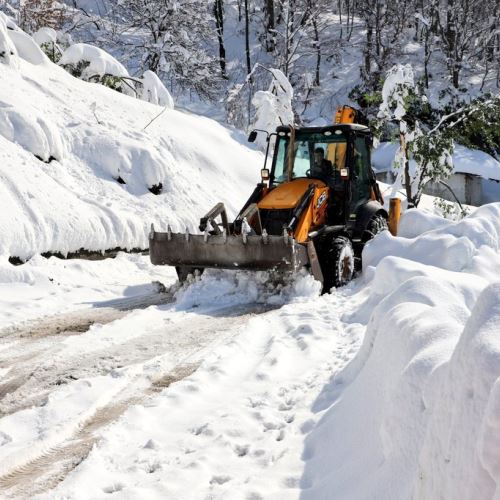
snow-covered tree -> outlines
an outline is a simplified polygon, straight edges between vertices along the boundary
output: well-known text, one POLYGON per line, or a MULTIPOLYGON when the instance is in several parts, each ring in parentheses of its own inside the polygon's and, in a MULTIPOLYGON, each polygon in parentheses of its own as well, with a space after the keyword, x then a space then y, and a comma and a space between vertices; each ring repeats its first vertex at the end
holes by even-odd
MULTIPOLYGON (((274 131, 278 125, 293 125, 294 121, 294 115, 292 107, 293 89, 290 83, 284 74, 278 69, 271 68, 269 70, 272 75, 271 83, 267 91, 258 91, 253 95, 252 103, 255 109, 255 115, 252 128, 264 130, 270 133, 274 131)), ((261 147, 265 147, 265 139, 260 135, 257 142, 261 147)))
POLYGON ((426 97, 419 94, 415 81, 412 65, 398 65, 393 66, 388 72, 382 90, 382 100, 378 117, 381 125, 385 122, 392 122, 397 125, 399 134, 399 148, 395 157, 396 166, 400 168, 404 178, 403 182, 409 206, 418 206, 425 184, 431 181, 435 182, 448 177, 452 172, 453 166, 452 161, 453 141, 450 135, 446 133, 438 126, 427 132, 422 130, 416 115, 420 104, 427 101, 426 97), (413 169, 410 160, 412 159, 413 169))
POLYGON ((141 69, 154 71, 165 82, 169 82, 173 88, 195 91, 201 98, 214 99, 222 78, 219 58, 207 51, 207 41, 216 39, 216 32, 212 23, 213 11, 205 0, 187 0, 180 2, 173 0, 132 0, 125 2, 118 2, 117 9, 127 29, 132 29, 136 34, 133 42, 125 41, 126 50, 124 55, 132 59, 139 59, 141 69))
POLYGON ((0 63, 15 67, 19 66, 18 65, 18 54, 15 46, 8 34, 8 20, 7 16, 0 11, 0 63))
POLYGON ((60 29, 69 19, 69 15, 67 7, 63 3, 56 0, 23 0, 19 2, 19 26, 25 31, 32 33, 43 27, 48 27, 56 29, 60 29))

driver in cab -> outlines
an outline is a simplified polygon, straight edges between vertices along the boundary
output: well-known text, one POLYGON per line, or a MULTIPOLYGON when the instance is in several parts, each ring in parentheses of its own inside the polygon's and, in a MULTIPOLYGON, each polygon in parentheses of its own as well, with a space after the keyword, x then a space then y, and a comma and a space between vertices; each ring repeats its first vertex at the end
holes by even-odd
POLYGON ((333 169, 331 161, 325 159, 325 150, 321 147, 316 147, 314 151, 314 163, 310 171, 310 177, 319 179, 323 181, 328 184, 328 181, 332 178, 333 174, 333 169))

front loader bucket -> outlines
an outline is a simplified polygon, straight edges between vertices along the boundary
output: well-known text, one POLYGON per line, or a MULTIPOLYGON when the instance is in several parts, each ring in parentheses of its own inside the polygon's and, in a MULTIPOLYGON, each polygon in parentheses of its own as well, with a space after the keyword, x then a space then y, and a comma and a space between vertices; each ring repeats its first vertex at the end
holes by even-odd
POLYGON ((196 268, 213 268, 255 270, 268 270, 273 269, 285 271, 296 271, 301 267, 309 263, 307 248, 303 245, 296 243, 290 236, 272 236, 242 235, 238 236, 222 234, 216 235, 199 235, 165 232, 157 232, 152 229, 150 234, 149 249, 151 262, 156 265, 187 266, 196 268))

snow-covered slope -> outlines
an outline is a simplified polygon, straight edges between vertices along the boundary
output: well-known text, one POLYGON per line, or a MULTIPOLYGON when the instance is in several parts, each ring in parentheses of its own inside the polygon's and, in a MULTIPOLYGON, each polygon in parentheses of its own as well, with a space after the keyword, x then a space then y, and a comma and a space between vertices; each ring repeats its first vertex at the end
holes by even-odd
MULTIPOLYGON (((14 55, 15 65, 0 64, 0 196, 2 203, 0 214, 0 254, 25 258, 44 251, 70 252, 81 249, 102 250, 116 247, 129 248, 147 248, 147 230, 152 221, 164 228, 168 221, 175 230, 195 229, 199 218, 217 201, 224 200, 232 213, 239 209, 257 181, 262 159, 260 154, 242 145, 245 139, 242 134, 228 129, 211 120, 168 108, 148 127, 149 122, 162 111, 160 107, 131 98, 97 84, 87 83, 74 78, 44 57, 36 65, 14 55), (161 194, 156 196, 148 190, 161 185, 161 194)), ((31 55, 35 49, 30 45, 24 52, 31 55)), ((5 30, 10 38, 14 32, 5 30)))

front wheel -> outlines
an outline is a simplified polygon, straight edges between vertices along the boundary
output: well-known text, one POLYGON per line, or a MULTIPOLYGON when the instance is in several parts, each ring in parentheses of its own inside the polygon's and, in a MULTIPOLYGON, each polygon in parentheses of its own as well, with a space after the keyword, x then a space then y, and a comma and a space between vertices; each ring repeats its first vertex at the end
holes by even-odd
POLYGON ((351 281, 354 275, 355 263, 355 259, 354 252, 351 241, 346 236, 339 236, 331 240, 329 247, 325 256, 322 268, 324 277, 323 293, 329 292, 332 287, 340 287, 345 285, 351 281))
POLYGON ((189 266, 177 266, 175 267, 179 282, 183 284, 191 273, 194 277, 196 274, 200 275, 204 272, 204 268, 197 268, 189 266))

